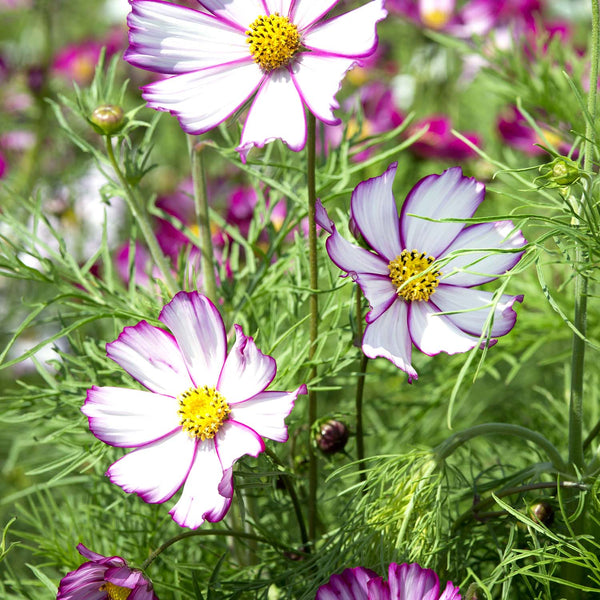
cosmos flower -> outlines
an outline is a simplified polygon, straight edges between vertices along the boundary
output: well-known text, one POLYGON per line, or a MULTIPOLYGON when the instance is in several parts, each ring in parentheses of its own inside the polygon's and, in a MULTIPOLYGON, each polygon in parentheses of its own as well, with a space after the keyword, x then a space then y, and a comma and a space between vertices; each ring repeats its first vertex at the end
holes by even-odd
POLYGON ((157 600, 152 585, 145 577, 141 571, 129 567, 124 559, 118 556, 108 557, 95 553, 86 548, 83 544, 79 544, 76 550, 89 561, 84 563, 76 570, 69 573, 61 580, 56 600, 157 600))
POLYGON ((428 175, 412 189, 403 205, 399 221, 392 189, 397 164, 393 163, 383 175, 360 183, 351 196, 351 221, 371 250, 363 249, 348 242, 340 235, 322 205, 318 203, 317 222, 330 233, 326 245, 330 257, 335 264, 357 281, 371 306, 362 343, 363 353, 372 358, 383 356, 407 373, 410 381, 418 376, 411 363, 412 343, 425 354, 434 355, 443 352, 450 354, 465 352, 481 344, 481 337, 490 337, 490 343, 511 330, 517 318, 512 305, 523 297, 504 295, 494 300, 494 293, 473 289, 478 285, 491 281, 508 271, 521 259, 526 241, 510 221, 487 222, 468 226, 461 222, 438 222, 445 219, 470 219, 484 198, 484 186, 473 179, 464 177, 459 166, 449 169, 438 175, 428 175))
POLYGON ((213 304, 198 292, 180 292, 160 311, 159 320, 170 329, 170 333, 145 321, 124 329, 116 341, 107 344, 107 355, 150 391, 109 387, 94 387, 89 390, 82 411, 88 418, 91 431, 97 438, 110 445, 126 448, 137 448, 111 465, 107 472, 110 479, 129 493, 134 492, 150 504, 168 501, 183 485, 181 496, 170 512, 174 520, 182 526, 197 528, 206 520, 215 522, 223 518, 229 508, 233 492, 232 466, 245 453, 256 457, 265 447, 262 437, 284 442, 288 436, 284 420, 290 412, 299 393, 307 393, 304 385, 293 392, 265 391, 276 374, 276 361, 258 350, 252 338, 244 335, 240 326, 235 325, 236 341, 228 355, 226 334, 221 316, 213 304))
POLYGON ((319 119, 329 124, 340 123, 331 111, 339 107, 335 97, 344 74, 362 59, 374 52, 377 44, 376 23, 385 17, 384 0, 374 0, 354 10, 327 20, 322 18, 339 0, 199 0, 201 11, 154 0, 131 0, 132 11, 128 18, 130 45, 123 58, 135 66, 169 76, 143 87, 143 97, 153 109, 173 112, 185 131, 194 134, 206 132, 224 121, 253 97, 238 149, 243 158, 252 146, 261 147, 275 138, 281 139, 294 151, 302 150, 306 140, 305 105, 319 119))
POLYGON ((441 595, 439 591, 439 579, 435 571, 421 567, 416 563, 409 564, 405 563, 401 564, 391 563, 388 570, 388 577, 387 581, 369 569, 358 567, 344 570, 341 574, 332 575, 327 584, 321 586, 317 592, 316 600, 461 600, 460 590, 449 581, 441 595))

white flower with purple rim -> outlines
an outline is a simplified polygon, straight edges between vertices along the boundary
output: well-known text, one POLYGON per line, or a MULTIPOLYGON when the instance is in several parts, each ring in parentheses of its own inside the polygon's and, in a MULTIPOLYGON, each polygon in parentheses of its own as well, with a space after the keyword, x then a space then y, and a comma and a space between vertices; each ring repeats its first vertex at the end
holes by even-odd
POLYGON ((331 576, 329 582, 318 589, 315 600, 462 600, 459 588, 448 582, 441 596, 439 590, 439 579, 435 571, 421 567, 416 563, 410 564, 404 563, 400 565, 391 562, 388 571, 388 581, 384 580, 371 570, 361 567, 346 569, 342 573, 331 576))
POLYGON ((363 249, 348 242, 340 235, 321 203, 317 207, 317 222, 330 234, 325 245, 332 261, 358 283, 371 306, 362 343, 363 352, 369 357, 385 357, 408 374, 409 382, 418 377, 411 363, 412 344, 428 356, 443 352, 453 354, 469 351, 483 342, 491 344, 511 330, 516 320, 513 303, 522 301, 523 296, 502 295, 498 298, 491 292, 473 289, 478 285, 494 280, 516 265, 527 242, 511 221, 488 222, 466 226, 462 219, 470 219, 484 198, 485 186, 471 178, 463 177, 460 167, 453 167, 438 175, 428 175, 415 185, 405 200, 399 220, 392 187, 397 165, 393 163, 381 176, 360 183, 353 192, 351 200, 351 220, 372 250, 363 249))
POLYGON ((306 141, 305 105, 319 120, 332 125, 340 123, 332 111, 339 107, 335 97, 345 73, 362 59, 373 53, 377 46, 376 23, 385 17, 384 0, 374 0, 354 10, 327 20, 322 19, 340 0, 199 0, 201 11, 154 0, 130 0, 132 11, 128 17, 130 45, 123 58, 135 66, 169 76, 142 88, 144 98, 152 108, 174 113, 185 131, 194 134, 206 132, 224 121, 254 96, 243 130, 238 150, 244 159, 251 146, 260 146, 279 137, 294 151, 302 150, 306 141))
POLYGON ((240 326, 235 325, 236 340, 228 355, 226 333, 221 316, 213 304, 198 292, 179 292, 161 311, 159 319, 172 333, 143 321, 134 326, 126 327, 115 342, 107 344, 107 355, 143 385, 149 391, 111 387, 91 387, 81 411, 88 417, 91 431, 101 441, 117 447, 137 448, 111 465, 107 472, 110 479, 129 493, 134 492, 150 504, 168 501, 183 485, 181 496, 169 513, 180 526, 196 528, 206 520, 215 522, 223 518, 230 506, 233 493, 232 466, 244 454, 256 456, 265 449, 262 436, 282 443, 289 438, 284 420, 292 410, 297 395, 307 391, 304 385, 293 392, 265 391, 276 374, 276 361, 258 350, 252 338, 244 335, 240 326))
POLYGON ((76 547, 80 554, 88 560, 77 569, 69 573, 61 580, 58 591, 57 600, 157 600, 152 585, 141 571, 129 567, 124 559, 118 556, 106 557, 89 550, 82 543, 76 547))

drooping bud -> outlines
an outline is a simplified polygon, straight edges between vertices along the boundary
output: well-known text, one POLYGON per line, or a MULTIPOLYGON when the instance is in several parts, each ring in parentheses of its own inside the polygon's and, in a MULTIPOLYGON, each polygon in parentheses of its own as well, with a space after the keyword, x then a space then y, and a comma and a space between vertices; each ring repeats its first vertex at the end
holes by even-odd
POLYGON ((349 438, 349 431, 347 426, 342 422, 336 419, 328 419, 320 423, 315 435, 315 442, 319 449, 325 454, 334 454, 343 451, 349 438))
POLYGON ((540 500, 530 506, 529 511, 532 520, 545 526, 551 526, 554 520, 554 509, 548 501, 540 500))
POLYGON ((581 178, 581 173, 578 164, 574 161, 566 157, 558 156, 553 161, 540 166, 539 170, 541 175, 535 179, 543 181, 543 187, 562 187, 571 185, 577 182, 581 178))
POLYGON ((117 105, 107 104, 98 106, 91 114, 90 121, 98 132, 103 135, 112 135, 118 132, 122 127, 125 121, 123 109, 117 105))

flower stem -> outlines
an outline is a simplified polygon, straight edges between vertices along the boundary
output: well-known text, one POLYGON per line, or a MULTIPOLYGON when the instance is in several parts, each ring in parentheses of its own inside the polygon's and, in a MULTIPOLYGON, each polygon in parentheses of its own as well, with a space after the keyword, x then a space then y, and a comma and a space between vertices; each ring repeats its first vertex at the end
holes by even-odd
POLYGON ((159 245, 147 214, 137 196, 121 169, 115 156, 111 136, 106 136, 106 149, 109 160, 120 182, 125 194, 125 201, 132 215, 141 231, 155 264, 157 265, 164 279, 164 282, 170 295, 173 296, 179 287, 172 273, 166 258, 159 245))
POLYGON ((488 423, 477 425, 456 433, 436 447, 435 452, 439 460, 444 460, 463 444, 476 437, 484 435, 512 435, 529 441, 535 444, 544 451, 556 470, 560 472, 565 472, 566 466, 560 454, 554 445, 544 436, 527 428, 517 425, 505 423, 488 423))
POLYGON ((203 153, 204 147, 202 143, 194 143, 193 136, 187 136, 190 155, 194 195, 194 205, 201 246, 202 274, 205 294, 213 303, 217 303, 217 289, 211 232, 203 153))
MULTIPOLYGON (((368 361, 368 357, 360 350, 361 358, 357 380, 355 401, 356 419, 356 441, 357 455, 359 474, 359 479, 362 483, 366 481, 366 470, 364 444, 363 415, 363 395, 368 361)), ((362 293, 360 288, 357 284, 355 298, 356 302, 357 334, 357 339, 359 348, 361 347, 363 332, 362 303, 362 293)))
MULTIPOLYGON (((316 123, 314 115, 309 112, 307 118, 307 179, 308 201, 309 240, 309 262, 311 295, 309 300, 310 306, 310 344, 308 358, 311 367, 309 375, 309 382, 315 382, 317 375, 317 370, 314 358, 316 353, 318 336, 318 278, 317 255, 316 212, 316 123)), ((316 536, 317 506, 317 457, 315 449, 309 439, 309 482, 308 515, 309 539, 314 542, 316 536)), ((317 394, 311 384, 308 391, 308 431, 312 431, 312 426, 317 418, 317 394)))
POLYGON ((256 541, 263 543, 285 550, 290 550, 282 544, 254 534, 238 531, 224 529, 222 530, 215 530, 207 529, 203 530, 186 531, 168 540, 162 544, 155 550, 151 553, 141 566, 141 570, 145 571, 158 556, 165 550, 173 544, 186 538, 198 536, 225 536, 256 541))

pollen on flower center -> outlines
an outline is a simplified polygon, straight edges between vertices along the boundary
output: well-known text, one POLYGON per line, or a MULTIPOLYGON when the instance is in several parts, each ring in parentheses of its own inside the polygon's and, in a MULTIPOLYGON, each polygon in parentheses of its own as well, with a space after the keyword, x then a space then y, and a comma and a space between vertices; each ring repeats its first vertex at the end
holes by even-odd
POLYGON ((270 71, 288 64, 301 46, 300 36, 296 25, 290 22, 289 18, 281 16, 276 12, 268 16, 259 16, 250 26, 246 33, 251 53, 255 61, 266 71, 270 71))
POLYGON ((106 591, 108 600, 127 600, 132 591, 132 589, 124 587, 118 586, 110 582, 104 582, 99 589, 101 591, 106 591))
POLYGON ((178 413, 183 430, 193 437, 204 440, 213 438, 229 415, 231 410, 224 397, 215 388, 205 386, 197 388, 191 388, 180 395, 178 413))
POLYGON ((434 29, 441 29, 448 23, 450 16, 448 12, 436 9, 422 13, 421 18, 425 26, 434 29))
POLYGON ((428 256, 424 253, 420 253, 416 250, 409 251, 404 249, 402 253, 393 260, 389 262, 388 267, 392 282, 396 288, 398 295, 408 301, 423 300, 428 301, 430 297, 434 292, 439 283, 440 271, 428 269, 435 259, 431 256, 428 256))

